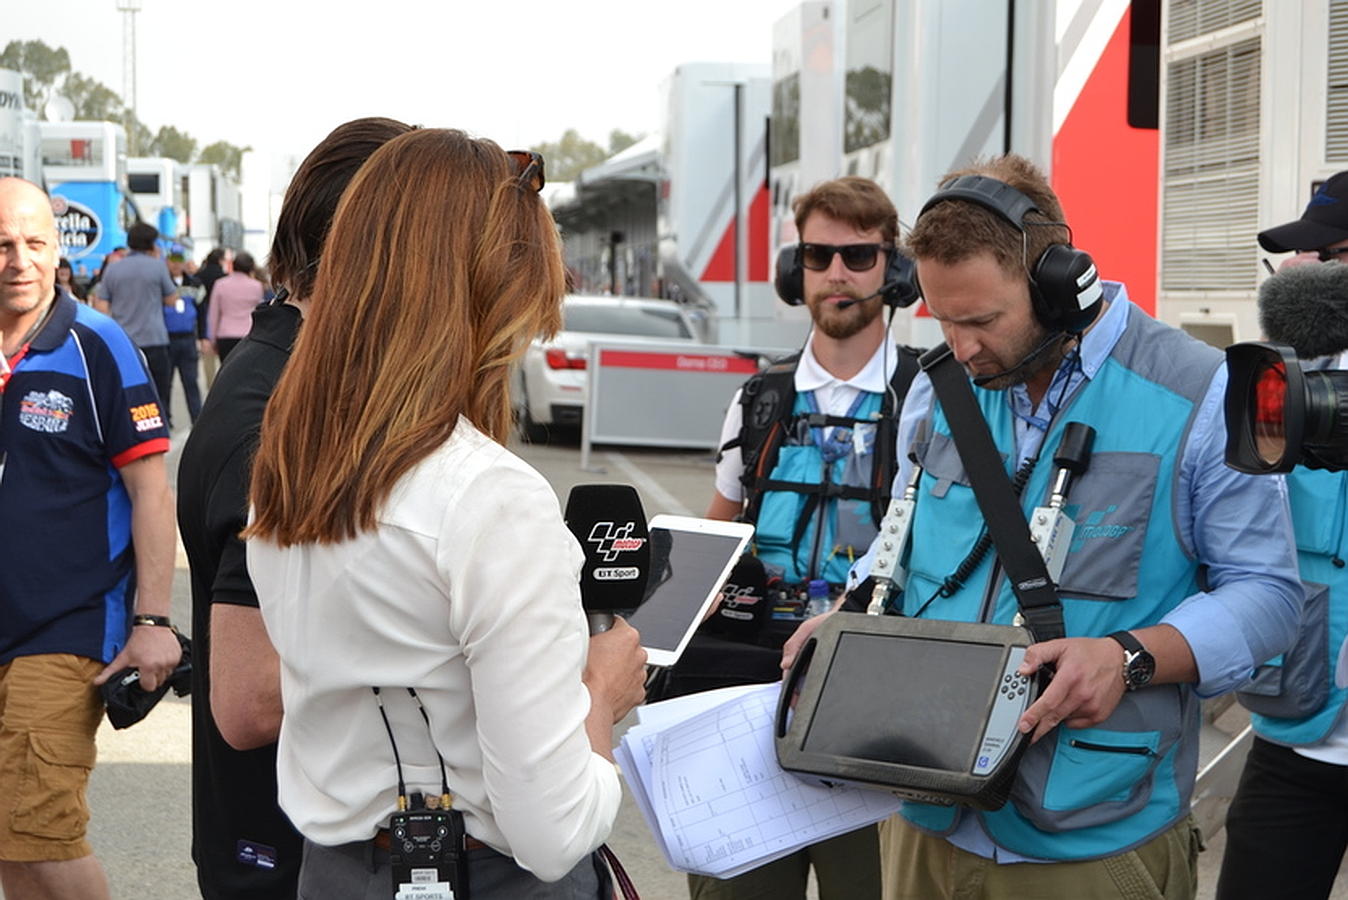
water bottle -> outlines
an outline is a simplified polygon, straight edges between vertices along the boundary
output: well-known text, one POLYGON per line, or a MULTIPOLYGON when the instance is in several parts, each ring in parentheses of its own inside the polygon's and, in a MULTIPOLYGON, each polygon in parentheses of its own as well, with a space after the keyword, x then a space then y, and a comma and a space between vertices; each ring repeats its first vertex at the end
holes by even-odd
POLYGON ((805 611, 806 617, 813 617, 830 611, 832 604, 828 583, 822 579, 812 579, 807 586, 807 601, 805 611))

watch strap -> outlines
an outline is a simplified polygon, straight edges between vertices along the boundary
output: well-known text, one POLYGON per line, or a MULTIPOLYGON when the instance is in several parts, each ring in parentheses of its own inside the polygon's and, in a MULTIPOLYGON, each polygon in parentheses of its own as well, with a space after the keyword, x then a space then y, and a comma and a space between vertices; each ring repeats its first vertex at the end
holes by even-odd
POLYGON ((1127 651, 1132 654, 1145 652, 1145 648, 1139 640, 1129 631, 1124 630, 1111 633, 1106 637, 1114 640, 1118 643, 1127 651))

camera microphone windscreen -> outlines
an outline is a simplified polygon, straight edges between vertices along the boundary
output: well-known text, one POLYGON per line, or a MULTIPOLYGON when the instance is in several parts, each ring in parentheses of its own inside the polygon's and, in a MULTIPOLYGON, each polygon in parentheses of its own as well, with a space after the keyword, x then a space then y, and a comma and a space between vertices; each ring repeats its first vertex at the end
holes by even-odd
POLYGON ((629 484, 591 484, 575 486, 569 494, 564 515, 566 523, 580 544, 585 556, 580 585, 582 605, 588 616, 591 634, 607 630, 611 626, 614 613, 634 609, 642 603, 651 562, 651 551, 646 518, 637 490, 629 484))
POLYGON ((1291 346, 1302 360, 1337 354, 1348 348, 1348 265, 1336 262, 1318 263, 1309 263, 1284 269, 1264 281, 1259 290, 1258 303, 1261 326, 1269 341, 1291 346))

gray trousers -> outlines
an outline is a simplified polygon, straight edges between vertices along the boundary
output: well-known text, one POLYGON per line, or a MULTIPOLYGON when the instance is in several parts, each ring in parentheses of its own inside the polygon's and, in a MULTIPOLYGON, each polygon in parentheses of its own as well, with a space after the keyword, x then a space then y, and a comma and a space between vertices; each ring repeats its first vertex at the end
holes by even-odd
MULTIPOLYGON (((305 839, 296 900, 391 900, 394 893, 388 852, 375 847, 370 840, 330 847, 315 844, 305 839)), ((519 867, 512 858, 490 849, 475 849, 468 852, 468 876, 470 900, 608 900, 612 895, 606 870, 595 854, 588 856, 560 881, 546 883, 519 867)))

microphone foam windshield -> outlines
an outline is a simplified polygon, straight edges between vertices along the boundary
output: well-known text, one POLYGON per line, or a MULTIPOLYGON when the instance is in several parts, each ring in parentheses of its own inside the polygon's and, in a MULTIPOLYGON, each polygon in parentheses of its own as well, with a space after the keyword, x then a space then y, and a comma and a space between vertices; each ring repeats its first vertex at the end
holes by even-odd
POLYGON ((1261 326, 1269 341, 1292 346, 1300 358, 1309 359, 1336 354, 1348 348, 1348 265, 1335 262, 1291 266, 1266 279, 1260 287, 1258 301, 1261 326))
POLYGON ((576 485, 569 494, 564 516, 567 525, 580 544, 585 555, 581 578, 581 598, 586 612, 609 612, 631 610, 641 605, 650 568, 651 552, 647 522, 638 493, 632 485, 612 484, 576 485))

